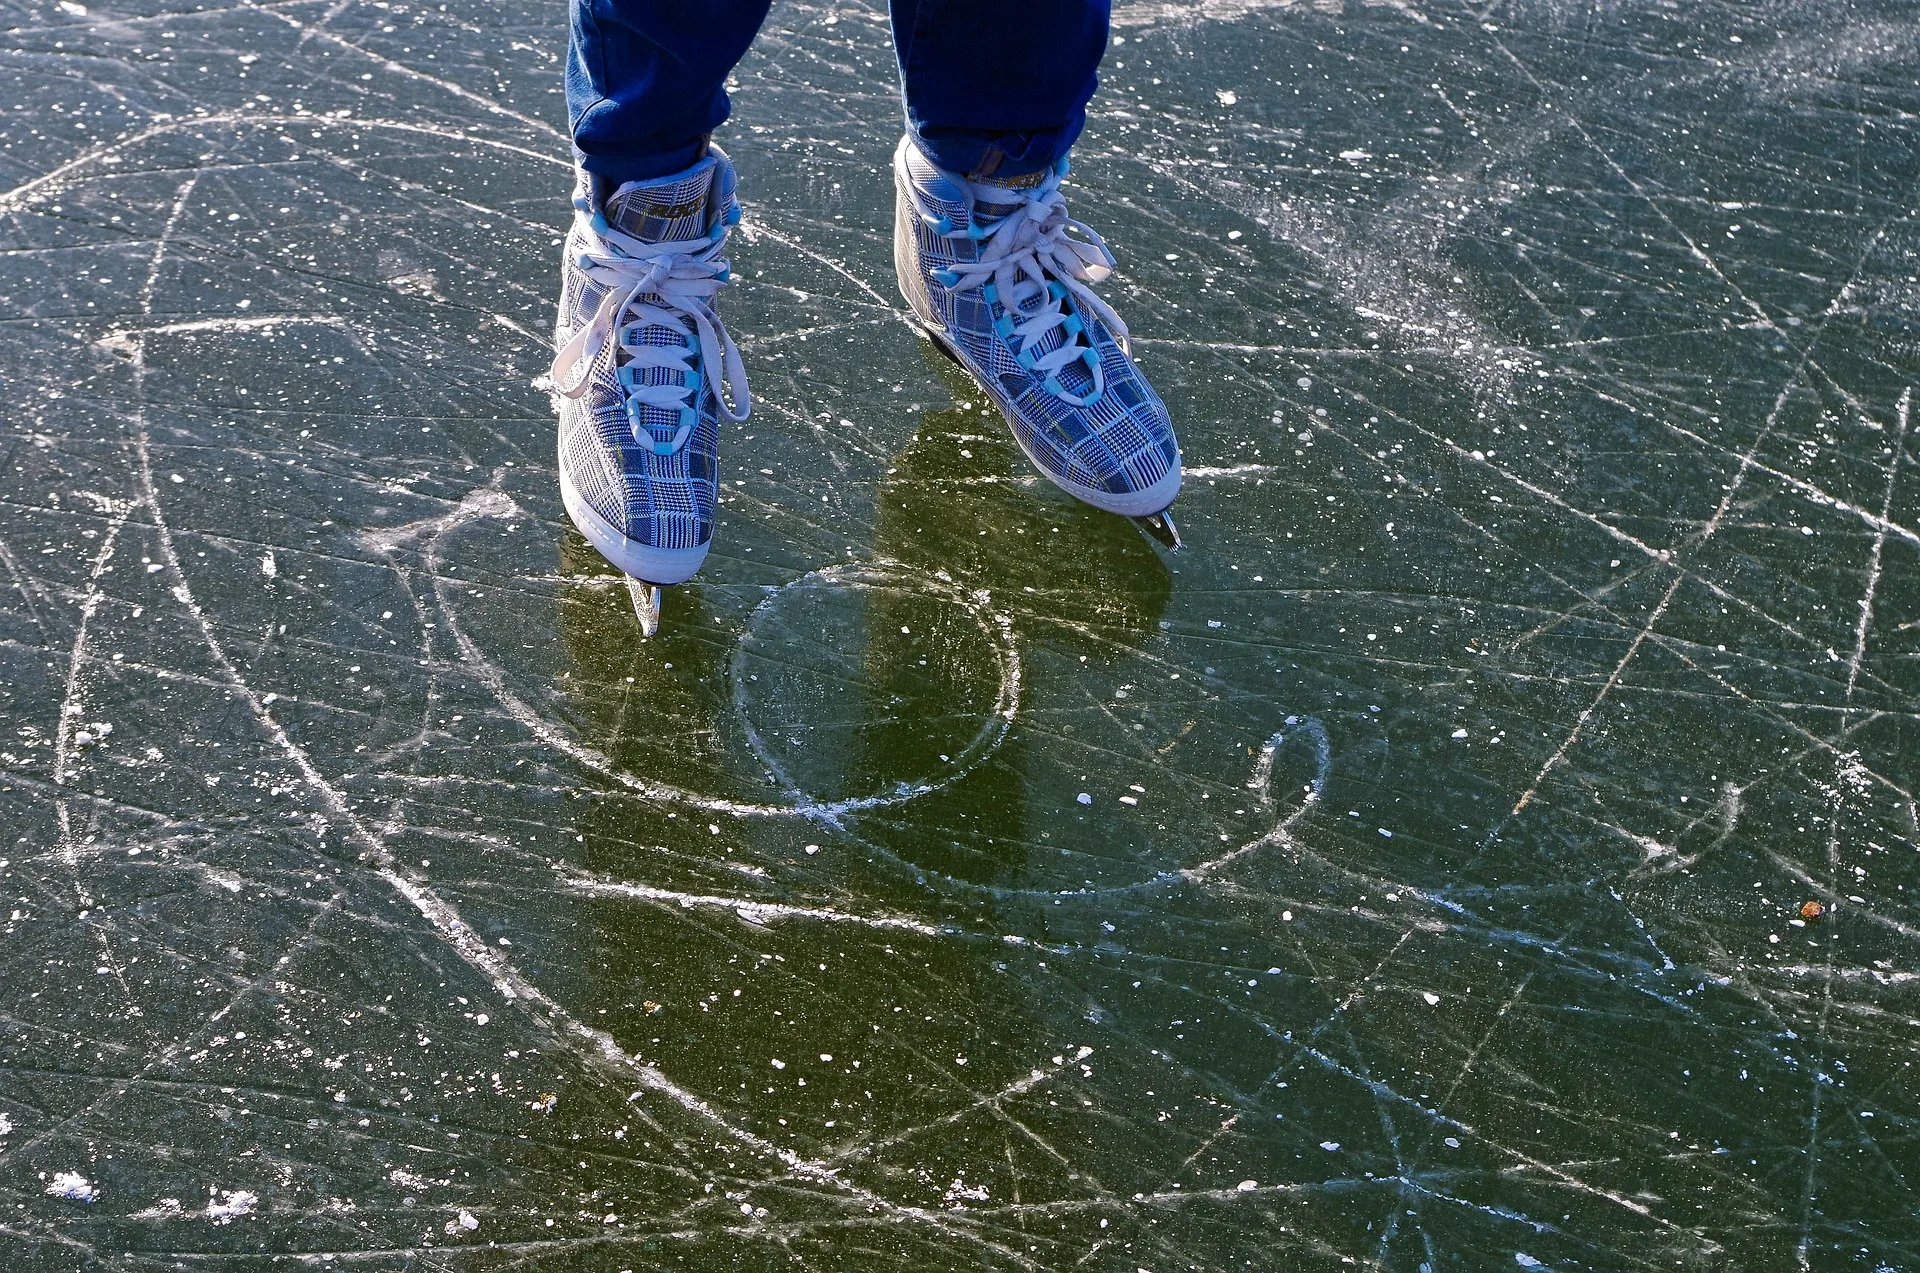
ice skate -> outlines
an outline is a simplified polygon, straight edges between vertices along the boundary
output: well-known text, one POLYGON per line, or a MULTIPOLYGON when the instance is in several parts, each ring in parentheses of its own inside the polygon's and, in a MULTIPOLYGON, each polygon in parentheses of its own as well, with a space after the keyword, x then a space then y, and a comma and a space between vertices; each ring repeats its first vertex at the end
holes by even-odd
POLYGON ((747 419, 750 402, 741 358, 714 308, 714 296, 729 278, 725 241, 740 215, 732 164, 716 147, 687 171, 655 181, 628 183, 602 201, 582 173, 575 194, 576 217, 566 242, 551 375, 559 414, 559 473, 564 506, 578 529, 607 560, 627 574, 637 617, 647 636, 658 630, 661 588, 691 579, 708 554, 715 518, 720 423, 747 419))
POLYGON ((897 195, 894 252, 902 294, 931 338, 973 376, 1006 416, 1016 441, 1031 462, 1055 484, 1087 504, 1134 519, 1153 539, 1175 550, 1182 545, 1168 511, 1181 483, 1179 448, 1167 410, 1130 357, 1126 325, 1091 288, 1111 275, 1115 261, 1095 232, 1069 218, 1059 188, 1068 168, 1063 158, 1048 171, 1003 183, 973 181, 936 168, 908 138, 903 138, 893 160, 897 195))

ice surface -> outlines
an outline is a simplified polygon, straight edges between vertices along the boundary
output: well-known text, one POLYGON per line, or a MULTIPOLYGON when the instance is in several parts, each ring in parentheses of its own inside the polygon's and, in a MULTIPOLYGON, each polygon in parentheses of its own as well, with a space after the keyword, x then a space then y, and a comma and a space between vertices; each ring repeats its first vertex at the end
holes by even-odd
POLYGON ((564 522, 543 376, 567 186, 559 3, 0 3, 0 294, 5 421, 0 526, 0 1266, 9 1270, 261 1268, 268 1252, 353 1269, 1905 1269, 1916 1268, 1920 492, 1910 415, 1920 368, 1920 29, 1903 3, 1124 2, 1071 193, 1122 258, 1109 290, 1182 427, 1182 557, 1033 479, 989 407, 908 329, 887 260, 896 102, 883 12, 870 4, 782 5, 739 75, 728 144, 749 206, 726 311, 753 374, 756 417, 726 437, 727 503, 711 563, 643 643, 624 588, 564 522))

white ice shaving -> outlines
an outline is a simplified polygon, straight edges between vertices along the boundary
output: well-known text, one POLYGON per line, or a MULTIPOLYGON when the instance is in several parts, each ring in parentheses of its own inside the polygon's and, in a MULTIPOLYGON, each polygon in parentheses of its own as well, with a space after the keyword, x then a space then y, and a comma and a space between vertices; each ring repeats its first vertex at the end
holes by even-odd
POLYGON ((230 1223, 232 1219, 249 1214, 257 1207, 259 1199, 253 1192, 246 1190, 220 1191, 220 1201, 209 1201, 205 1215, 219 1225, 230 1223))
POLYGON ((76 1171, 56 1172, 44 1191, 49 1195, 70 1200, 91 1203, 97 1200, 98 1194, 96 1187, 83 1175, 76 1171))

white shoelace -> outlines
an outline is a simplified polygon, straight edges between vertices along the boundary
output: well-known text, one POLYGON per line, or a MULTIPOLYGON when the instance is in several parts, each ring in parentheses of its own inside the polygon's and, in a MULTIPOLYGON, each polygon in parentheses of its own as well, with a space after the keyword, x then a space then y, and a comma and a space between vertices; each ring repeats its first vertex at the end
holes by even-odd
POLYGON ((1031 190, 972 184, 974 203, 1014 204, 1013 210, 983 226, 977 224, 971 232, 941 227, 942 218, 928 218, 937 233, 954 240, 973 238, 984 243, 977 261, 952 263, 940 280, 952 290, 963 291, 992 283, 992 292, 1008 312, 1000 327, 1002 336, 1020 339, 1017 350, 1021 363, 1046 378, 1046 388, 1060 398, 1084 407, 1097 402, 1104 392, 1104 374, 1081 319, 1069 311, 1065 301, 1069 295, 1102 321, 1130 354, 1130 334, 1124 322, 1089 286, 1111 277, 1117 262, 1097 231, 1069 217, 1058 176, 1052 176, 1031 190), (1078 359, 1086 362, 1093 381, 1092 393, 1078 398, 1061 387, 1057 372, 1078 359), (1066 337, 1058 348, 1036 356, 1030 353, 1053 329, 1066 326, 1066 337))
POLYGON ((616 349, 627 354, 626 368, 664 367, 681 373, 682 384, 648 385, 621 380, 636 440, 658 455, 671 455, 685 445, 697 420, 701 390, 711 392, 723 418, 738 423, 750 417, 751 402, 740 354, 710 302, 729 277, 727 259, 721 255, 727 231, 724 226, 700 240, 650 243, 622 233, 584 211, 577 214, 585 245, 577 263, 590 280, 607 291, 591 319, 557 353, 550 372, 556 391, 573 400, 587 393, 603 354, 613 358, 616 349), (677 414, 681 421, 670 443, 655 439, 642 425, 638 408, 644 404, 677 414), (693 335, 695 344, 654 345, 639 343, 644 328, 666 326, 683 339, 693 335), (689 357, 697 350, 702 369, 691 367, 689 357))

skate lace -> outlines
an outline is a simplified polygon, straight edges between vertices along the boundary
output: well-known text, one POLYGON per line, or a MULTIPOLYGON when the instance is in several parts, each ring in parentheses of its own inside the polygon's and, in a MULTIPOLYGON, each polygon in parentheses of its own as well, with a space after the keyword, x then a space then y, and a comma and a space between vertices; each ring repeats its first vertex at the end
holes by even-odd
MULTIPOLYGON (((1046 390, 1073 405, 1090 408, 1105 394, 1105 376, 1080 307, 1104 322, 1124 349, 1129 349, 1129 332, 1121 318, 1088 286, 1110 277, 1117 263, 1098 232, 1068 216, 1065 198, 1057 188, 1064 173, 1056 172, 1030 191, 994 186, 984 192, 996 206, 1011 197, 1017 201, 1011 211, 993 218, 975 213, 968 229, 956 230, 948 217, 922 215, 934 232, 952 241, 974 240, 982 244, 976 260, 956 262, 932 276, 951 291, 981 290, 989 305, 998 302, 1006 312, 995 323, 995 330, 1011 343, 1017 339, 1016 360, 1026 369, 1043 377, 1046 390), (1076 361, 1084 362, 1092 382, 1089 393, 1076 396, 1061 383, 1059 372, 1076 361), (1064 329, 1060 345, 1042 353, 1040 347, 1055 329, 1064 329)), ((984 193, 975 186, 976 201, 984 193)))
POLYGON ((722 417, 737 423, 749 418, 751 403, 741 356, 712 304, 712 297, 730 280, 729 265, 722 253, 730 225, 721 224, 702 240, 650 243, 616 230, 584 209, 578 214, 582 245, 575 260, 580 270, 606 292, 590 320, 557 352, 550 374, 557 393, 574 400, 587 393, 603 355, 612 358, 636 441, 657 455, 670 456, 685 446, 697 424, 702 390, 711 394, 722 417), (675 414, 676 424, 670 437, 659 436, 643 417, 643 405, 675 414), (643 384, 648 367, 672 371, 679 383, 643 384), (646 343, 648 329, 667 328, 677 338, 670 344, 646 343))

